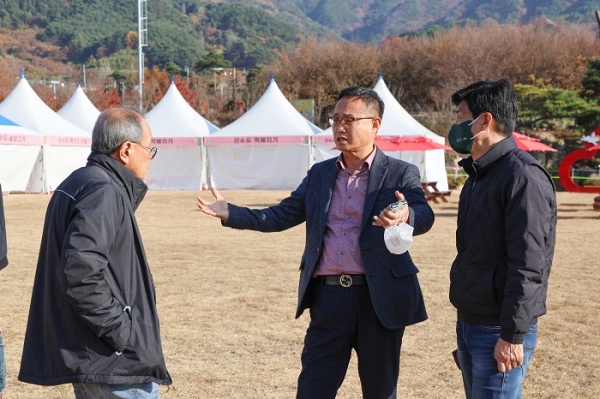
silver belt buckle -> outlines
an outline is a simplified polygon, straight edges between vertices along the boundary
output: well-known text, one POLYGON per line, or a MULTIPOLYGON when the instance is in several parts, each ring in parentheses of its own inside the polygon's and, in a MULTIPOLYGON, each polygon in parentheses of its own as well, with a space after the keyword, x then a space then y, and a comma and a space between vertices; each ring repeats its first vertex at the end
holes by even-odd
POLYGON ((344 274, 340 276, 339 281, 341 286, 347 288, 352 286, 353 282, 352 278, 350 275, 344 274))

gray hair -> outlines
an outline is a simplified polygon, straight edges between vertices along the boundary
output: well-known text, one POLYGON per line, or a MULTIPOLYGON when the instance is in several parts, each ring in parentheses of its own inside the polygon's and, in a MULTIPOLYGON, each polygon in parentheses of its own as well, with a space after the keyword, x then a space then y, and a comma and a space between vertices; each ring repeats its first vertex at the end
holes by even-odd
POLYGON ((142 140, 144 134, 142 122, 144 121, 143 115, 133 108, 127 107, 108 108, 100 114, 93 128, 91 150, 104 154, 109 155, 113 154, 123 142, 130 141, 138 143, 142 140))

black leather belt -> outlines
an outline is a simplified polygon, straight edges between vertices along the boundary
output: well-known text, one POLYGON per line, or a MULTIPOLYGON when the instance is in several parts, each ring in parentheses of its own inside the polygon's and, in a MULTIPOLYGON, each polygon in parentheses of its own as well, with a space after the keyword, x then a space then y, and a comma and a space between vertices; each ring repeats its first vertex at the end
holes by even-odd
POLYGON ((341 275, 330 275, 320 276, 319 278, 323 284, 330 285, 340 285, 346 288, 350 287, 354 285, 361 285, 366 284, 366 279, 364 274, 353 274, 355 275, 347 274, 343 274, 341 275))

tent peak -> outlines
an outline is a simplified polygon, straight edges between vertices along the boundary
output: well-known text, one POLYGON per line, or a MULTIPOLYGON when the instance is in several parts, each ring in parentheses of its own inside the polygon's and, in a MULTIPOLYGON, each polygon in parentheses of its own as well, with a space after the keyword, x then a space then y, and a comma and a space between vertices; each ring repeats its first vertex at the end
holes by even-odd
POLYGON ((175 83, 174 79, 174 75, 171 75, 170 82, 170 84, 174 84, 175 83))
POLYGON ((274 73, 271 73, 269 78, 269 82, 274 82, 275 78, 274 80, 274 73))
POLYGON ((25 77, 24 70, 24 68, 21 68, 19 76, 20 79, 25 77))
POLYGON ((383 79, 383 74, 381 69, 380 71, 379 69, 377 78, 379 79, 383 79))

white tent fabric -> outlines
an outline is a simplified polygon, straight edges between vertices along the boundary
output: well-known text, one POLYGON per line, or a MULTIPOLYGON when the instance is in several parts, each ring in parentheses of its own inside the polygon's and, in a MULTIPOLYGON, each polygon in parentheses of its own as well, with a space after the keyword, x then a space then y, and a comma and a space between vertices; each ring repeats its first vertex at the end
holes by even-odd
POLYGON ((151 162, 148 176, 146 182, 150 189, 159 190, 199 190, 206 186, 207 177, 206 168, 206 153, 202 138, 213 132, 218 131, 217 127, 205 119, 192 108, 183 97, 173 82, 163 97, 145 116, 152 130, 153 136, 153 145, 159 148, 157 155, 151 162))
POLYGON ((14 122, 44 135, 44 142, 38 163, 38 167, 34 172, 26 189, 31 192, 51 192, 73 171, 79 167, 84 166, 89 155, 91 142, 91 134, 67 121, 56 113, 43 102, 31 87, 22 75, 17 85, 0 105, 0 113, 14 122))
MULTIPOLYGON (((423 136, 444 145, 444 138, 432 132, 417 121, 402 107, 391 93, 380 74, 377 83, 373 89, 381 98, 385 105, 382 123, 378 132, 378 136, 423 136)), ((432 150, 430 151, 406 151, 396 152, 384 151, 388 155, 412 163, 418 167, 423 180, 437 182, 437 187, 444 191, 448 189, 447 174, 445 166, 444 150, 432 150)), ((313 137, 314 148, 313 153, 314 162, 319 162, 339 155, 339 151, 335 148, 331 126, 313 137)))
POLYGON ((94 125, 100 113, 100 112, 93 104, 86 95, 81 87, 78 85, 75 91, 69 100, 57 113, 63 118, 87 132, 92 133, 94 125))
POLYGON ((335 144, 333 139, 333 135, 332 128, 328 126, 328 128, 319 133, 314 135, 313 140, 313 158, 314 164, 334 157, 339 157, 340 151, 335 148, 335 144))
POLYGON ((36 162, 40 154, 42 147, 43 136, 36 132, 18 125, 12 121, 0 115, 0 180, 3 190, 8 192, 15 191, 26 191, 30 179, 36 167, 36 162))
MULTIPOLYGON (((383 136, 424 136, 440 144, 446 143, 444 137, 438 135, 428 129, 422 125, 407 112, 391 93, 380 74, 378 81, 373 90, 377 92, 383 101, 385 105, 384 113, 378 135, 383 136)), ((419 167, 421 178, 425 181, 437 182, 437 188, 443 191, 448 190, 447 171, 446 171, 444 150, 419 151, 404 151, 387 154, 411 163, 419 167)))
POLYGON ((257 103, 238 119, 218 132, 206 137, 211 185, 220 189, 243 189, 292 190, 299 185, 309 169, 312 160, 310 138, 319 128, 312 124, 297 111, 281 92, 272 77, 269 86, 257 103))
POLYGON ((209 121, 203 118, 207 125, 209 130, 209 134, 212 134, 220 130, 220 128, 213 124, 209 121))

